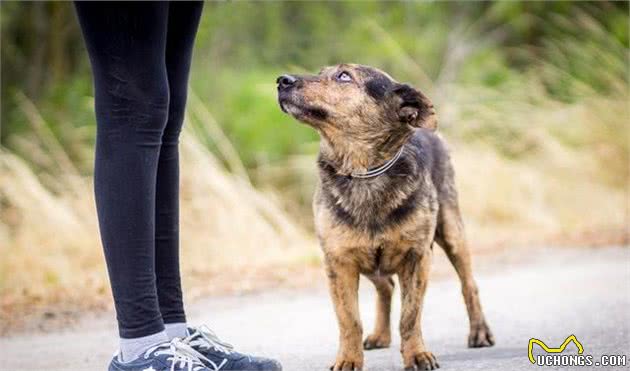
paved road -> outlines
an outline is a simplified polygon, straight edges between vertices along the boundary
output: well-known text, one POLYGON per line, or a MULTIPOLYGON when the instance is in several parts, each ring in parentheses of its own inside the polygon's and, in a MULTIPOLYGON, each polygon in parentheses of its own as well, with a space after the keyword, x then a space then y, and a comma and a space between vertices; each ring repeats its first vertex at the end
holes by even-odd
MULTIPOLYGON (((476 263, 482 302, 497 341, 495 348, 467 349, 465 345, 468 325, 458 285, 453 273, 429 284, 423 323, 426 343, 436 355, 443 370, 550 370, 556 368, 531 365, 527 358, 528 339, 535 336, 553 347, 558 346, 569 334, 575 334, 584 346, 584 353, 594 355, 597 360, 601 354, 625 354, 630 362, 630 248, 572 249, 550 249, 538 248, 505 254, 478 257, 476 263)), ((243 350, 277 357, 282 361, 286 370, 325 370, 335 355, 337 339, 336 326, 331 305, 324 289, 305 292, 277 292, 245 296, 209 299, 190 306, 189 315, 191 321, 208 323, 220 334, 243 350)), ((83 320, 80 325, 58 333, 40 334, 21 334, 0 340, 1 370, 103 370, 116 344, 113 322, 109 315, 83 320)), ((402 370, 402 362, 398 351, 399 341, 396 335, 392 348, 366 352, 366 370, 402 370)), ((361 303, 364 326, 369 330, 374 320, 374 293, 368 282, 362 282, 361 303)), ((394 304, 394 319, 399 315, 399 300, 394 304)), ((630 369, 630 363, 625 367, 600 368, 609 370, 630 369)), ((445 263, 439 252, 436 256, 438 266, 445 263)))

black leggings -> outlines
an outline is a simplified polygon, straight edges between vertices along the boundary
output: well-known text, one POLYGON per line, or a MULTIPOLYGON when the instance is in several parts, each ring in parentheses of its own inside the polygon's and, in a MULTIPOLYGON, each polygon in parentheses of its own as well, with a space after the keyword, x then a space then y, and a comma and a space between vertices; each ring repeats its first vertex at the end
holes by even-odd
POLYGON ((94 80, 97 129, 94 182, 100 232, 116 308, 120 336, 124 338, 142 337, 162 331, 165 323, 185 322, 179 267, 178 139, 183 121, 192 48, 202 8, 202 2, 76 2, 75 6, 90 58, 94 80))

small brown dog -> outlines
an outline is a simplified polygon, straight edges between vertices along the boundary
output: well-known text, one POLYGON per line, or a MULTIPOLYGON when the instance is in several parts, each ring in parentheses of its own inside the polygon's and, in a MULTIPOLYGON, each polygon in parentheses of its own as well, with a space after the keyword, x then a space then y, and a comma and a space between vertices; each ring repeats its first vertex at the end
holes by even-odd
POLYGON ((391 343, 390 320, 391 297, 395 285, 391 275, 397 274, 401 285, 402 305, 400 324, 401 351, 405 369, 431 370, 439 367, 435 357, 426 347, 422 338, 421 317, 424 296, 427 285, 434 240, 442 247, 459 275, 470 322, 469 347, 487 347, 495 343, 482 311, 476 284, 472 276, 469 250, 466 245, 452 167, 448 153, 440 137, 434 134, 437 123, 433 105, 425 95, 408 85, 398 83, 385 73, 374 68, 351 64, 323 68, 319 74, 306 76, 284 75, 277 78, 280 109, 316 129, 321 137, 318 163, 320 180, 313 202, 317 235, 324 253, 327 276, 340 330, 340 344, 333 370, 355 370, 363 367, 363 349, 386 348, 391 343), (359 274, 365 274, 374 284, 378 293, 376 326, 373 333, 362 342, 362 327, 358 306, 359 274))

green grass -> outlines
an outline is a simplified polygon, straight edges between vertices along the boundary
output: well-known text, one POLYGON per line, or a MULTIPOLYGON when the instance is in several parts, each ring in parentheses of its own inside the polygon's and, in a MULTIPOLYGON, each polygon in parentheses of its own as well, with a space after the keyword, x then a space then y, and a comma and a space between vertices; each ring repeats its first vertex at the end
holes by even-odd
POLYGON ((306 144, 317 139, 316 133, 309 127, 297 123, 281 111, 277 104, 275 79, 281 72, 273 70, 259 70, 242 72, 231 70, 224 70, 217 76, 195 69, 196 77, 192 82, 192 89, 198 96, 203 97, 202 102, 212 113, 225 131, 247 167, 251 168, 270 162, 276 162, 285 158, 289 154, 304 152, 306 144))

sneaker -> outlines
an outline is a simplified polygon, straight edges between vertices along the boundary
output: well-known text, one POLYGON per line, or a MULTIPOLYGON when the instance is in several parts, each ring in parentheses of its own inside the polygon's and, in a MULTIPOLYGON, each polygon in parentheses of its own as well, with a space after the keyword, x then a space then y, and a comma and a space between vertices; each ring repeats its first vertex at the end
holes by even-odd
POLYGON ((282 366, 278 361, 271 359, 243 354, 235 351, 233 346, 219 339, 215 333, 205 326, 195 328, 188 328, 189 336, 181 340, 203 356, 198 357, 202 363, 211 370, 218 371, 238 370, 249 371, 282 371, 282 366))
POLYGON ((128 362, 122 362, 119 353, 115 355, 110 364, 108 370, 111 371, 211 371, 198 359, 203 356, 177 338, 171 341, 159 344, 148 349, 143 355, 132 361, 128 362))

